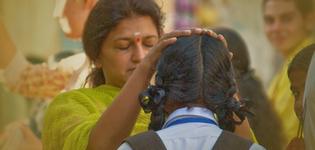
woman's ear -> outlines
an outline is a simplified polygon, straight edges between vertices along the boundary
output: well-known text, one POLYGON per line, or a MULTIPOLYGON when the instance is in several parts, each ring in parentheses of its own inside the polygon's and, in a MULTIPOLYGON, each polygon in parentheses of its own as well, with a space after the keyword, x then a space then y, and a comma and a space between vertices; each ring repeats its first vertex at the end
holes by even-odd
POLYGON ((160 36, 159 34, 160 38, 161 38, 165 32, 164 29, 160 29, 160 36))
POLYGON ((98 68, 102 68, 102 64, 99 58, 97 58, 94 62, 95 67, 98 68))

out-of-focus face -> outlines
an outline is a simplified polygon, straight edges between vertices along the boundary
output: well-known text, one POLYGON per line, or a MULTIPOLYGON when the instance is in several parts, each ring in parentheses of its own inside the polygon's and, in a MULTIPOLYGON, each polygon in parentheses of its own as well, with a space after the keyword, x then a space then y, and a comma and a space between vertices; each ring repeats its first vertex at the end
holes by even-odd
POLYGON ((292 71, 289 75, 289 77, 291 84, 291 88, 290 86, 293 96, 294 94, 295 99, 295 103, 294 108, 296 114, 300 120, 303 112, 303 99, 305 86, 306 74, 308 74, 304 71, 295 69, 296 70, 292 71))
POLYGON ((110 31, 106 39, 104 40, 99 58, 96 63, 97 66, 101 66, 103 70, 106 79, 106 83, 118 87, 122 87, 138 65, 148 52, 150 48, 154 46, 158 41, 158 33, 157 29, 152 20, 149 16, 136 16, 124 19, 114 28, 110 31))
POLYGON ((56 4, 53 16, 58 20, 61 28, 67 37, 73 39, 80 39, 82 35, 84 28, 84 26, 90 12, 95 5, 97 1, 98 0, 56 0, 56 4))
POLYGON ((67 0, 64 10, 64 15, 68 21, 69 27, 70 27, 70 31, 69 33, 65 33, 67 37, 74 39, 80 39, 82 35, 83 29, 84 31, 84 26, 88 16, 92 8, 92 6, 88 7, 84 0, 67 0))
POLYGON ((286 56, 302 41, 308 36, 307 29, 307 20, 298 9, 293 1, 275 0, 270 0, 265 3, 263 14, 264 16, 264 27, 265 33, 271 44, 285 56, 286 56))

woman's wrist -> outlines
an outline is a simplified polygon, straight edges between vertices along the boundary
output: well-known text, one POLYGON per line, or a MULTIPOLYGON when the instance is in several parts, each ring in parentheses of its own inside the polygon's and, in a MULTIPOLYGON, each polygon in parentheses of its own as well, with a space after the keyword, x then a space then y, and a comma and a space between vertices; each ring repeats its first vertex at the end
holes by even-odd
POLYGON ((141 63, 137 66, 137 70, 143 75, 143 77, 149 81, 150 81, 150 80, 152 77, 155 71, 155 66, 149 63, 143 63, 145 62, 141 63))

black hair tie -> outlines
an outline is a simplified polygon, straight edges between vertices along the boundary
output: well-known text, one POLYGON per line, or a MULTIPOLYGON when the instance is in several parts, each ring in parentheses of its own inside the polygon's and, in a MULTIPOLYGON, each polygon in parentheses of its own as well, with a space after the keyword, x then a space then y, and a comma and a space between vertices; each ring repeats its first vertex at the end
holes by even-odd
POLYGON ((139 97, 140 104, 143 109, 145 113, 149 113, 155 110, 164 102, 164 98, 166 94, 165 90, 162 88, 155 86, 149 86, 149 88, 140 94, 139 97))

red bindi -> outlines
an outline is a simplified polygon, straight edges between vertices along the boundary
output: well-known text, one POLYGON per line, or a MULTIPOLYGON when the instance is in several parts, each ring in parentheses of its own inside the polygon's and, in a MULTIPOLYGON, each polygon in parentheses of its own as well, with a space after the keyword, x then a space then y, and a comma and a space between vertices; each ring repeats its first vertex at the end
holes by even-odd
POLYGON ((139 32, 135 32, 137 33, 134 33, 134 42, 136 43, 140 43, 141 41, 141 34, 139 32))
POLYGON ((136 37, 135 40, 138 44, 140 41, 140 37, 136 37))

